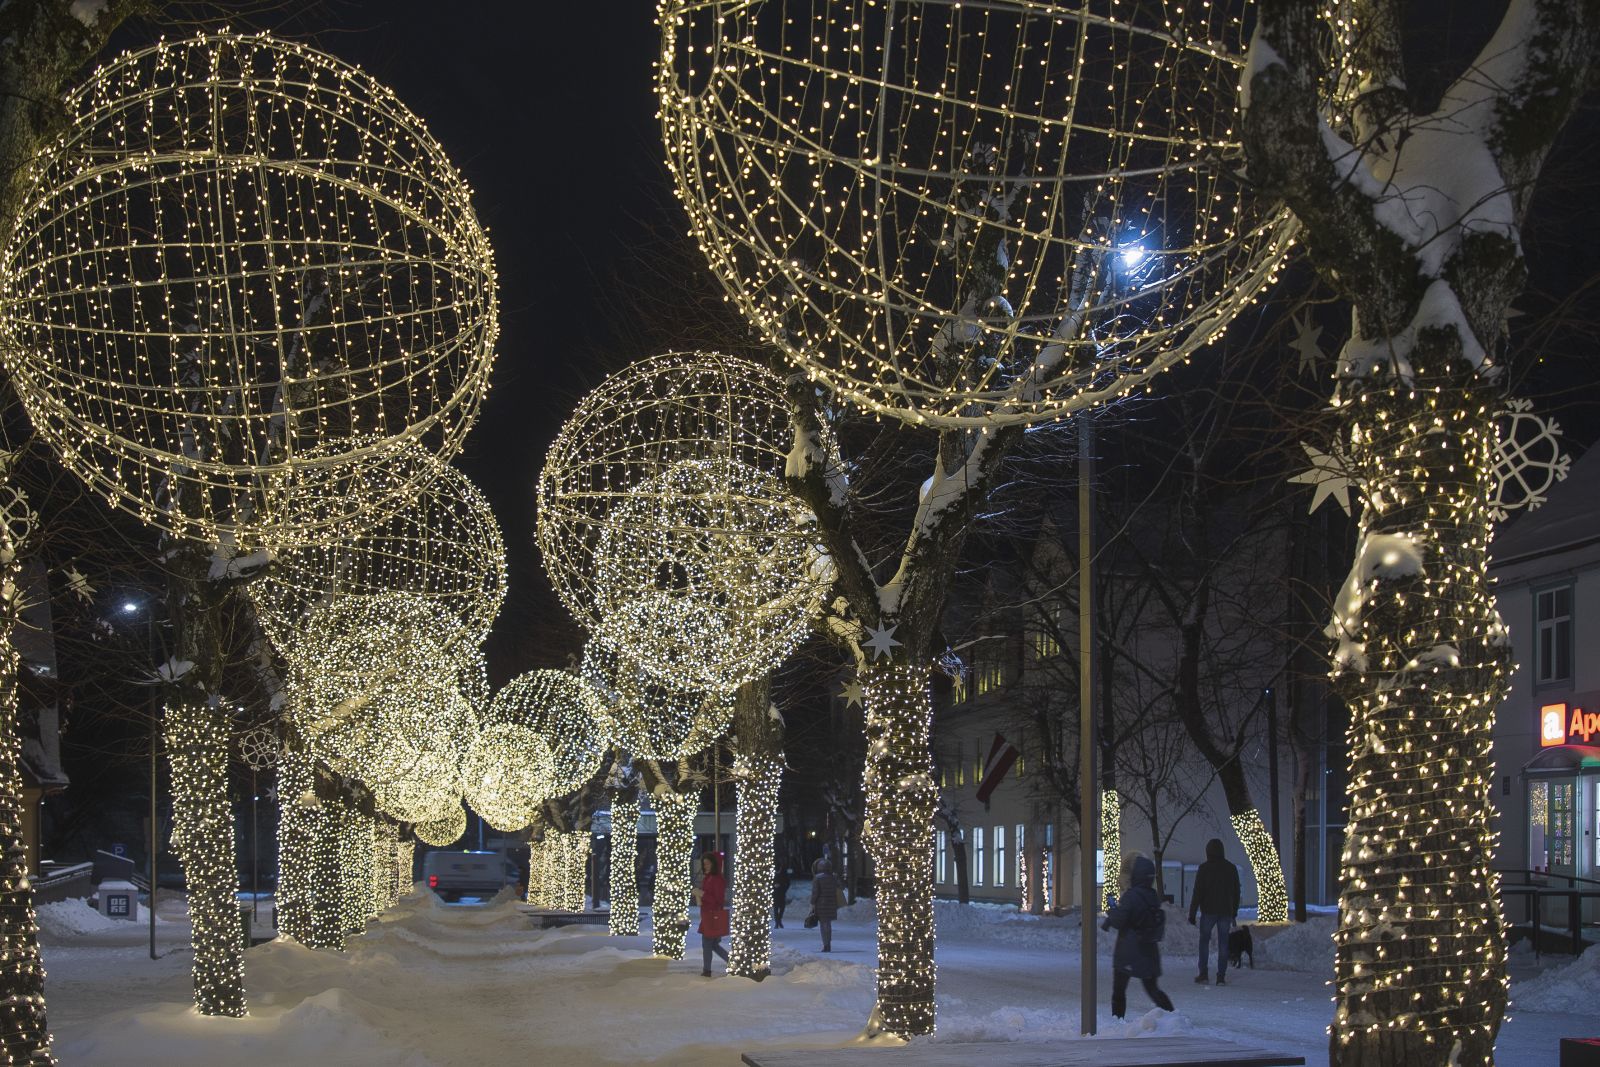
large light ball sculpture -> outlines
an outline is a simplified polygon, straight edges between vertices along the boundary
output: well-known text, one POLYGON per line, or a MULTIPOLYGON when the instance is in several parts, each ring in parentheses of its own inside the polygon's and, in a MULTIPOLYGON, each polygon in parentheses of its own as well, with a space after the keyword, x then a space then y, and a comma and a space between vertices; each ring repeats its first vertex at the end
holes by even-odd
POLYGON ((687 688, 662 679, 643 668, 637 661, 594 638, 586 646, 582 667, 583 675, 606 701, 605 719, 611 743, 637 758, 677 760, 703 752, 729 729, 735 711, 732 693, 687 688))
POLYGON ((540 805, 552 795, 551 782, 555 759, 543 736, 527 726, 502 722, 491 722, 483 727, 463 760, 462 775, 468 804, 489 824, 503 831, 517 831, 529 825, 537 815, 540 805))
POLYGON ((544 741, 551 761, 545 781, 549 796, 563 796, 582 788, 600 769, 610 743, 607 717, 601 696, 585 679, 564 671, 540 669, 515 677, 497 692, 484 715, 485 722, 513 724, 531 730, 544 741))
POLYGON ((610 377, 580 402, 548 453, 539 484, 538 538, 545 567, 564 605, 601 641, 621 648, 648 669, 688 687, 729 689, 776 666, 804 635, 832 580, 831 568, 817 547, 810 512, 787 495, 782 480, 791 434, 781 380, 754 362, 716 353, 667 353, 642 361, 610 377))
POLYGON ((1242 27, 1227 5, 1024 0, 961 4, 938 0, 660 0, 662 44, 657 83, 666 156, 697 241, 729 296, 763 335, 815 379, 858 406, 925 425, 974 428, 1049 420, 1123 393, 1212 340, 1267 283, 1291 243, 1294 226, 1287 213, 1247 194, 1238 180, 1238 85, 1243 52, 1242 27))
POLYGON ((458 800, 454 807, 441 812, 436 819, 414 825, 413 831, 418 840, 428 845, 441 848, 446 847, 458 841, 464 836, 467 826, 466 812, 458 800))
POLYGON ((456 453, 484 392, 497 331, 496 284, 490 244, 471 207, 469 188, 419 118, 365 73, 307 46, 263 36, 210 33, 124 55, 94 72, 65 102, 71 123, 31 172, 11 236, 0 255, 0 353, 35 426, 67 466, 112 503, 180 536, 244 546, 317 543, 404 505, 400 491, 378 500, 356 493, 326 503, 310 526, 292 505, 300 480, 385 457, 409 439, 444 457, 456 453))
POLYGON ((342 511, 345 493, 383 500, 401 491, 407 505, 397 513, 336 540, 280 551, 269 573, 249 588, 263 626, 284 656, 296 656, 296 641, 315 607, 346 598, 404 594, 426 601, 459 623, 458 635, 473 645, 484 640, 507 593, 505 550, 500 530, 486 498, 466 477, 415 443, 406 442, 386 461, 370 463, 332 481, 325 492, 297 494, 289 511, 297 526, 323 528, 328 511, 342 511))

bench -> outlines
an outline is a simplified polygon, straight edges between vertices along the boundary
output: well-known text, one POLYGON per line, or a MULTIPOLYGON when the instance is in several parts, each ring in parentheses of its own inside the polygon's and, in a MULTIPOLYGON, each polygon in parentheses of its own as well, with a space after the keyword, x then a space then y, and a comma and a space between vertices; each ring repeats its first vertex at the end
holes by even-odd
POLYGON ((530 918, 539 929, 547 929, 577 925, 607 925, 609 921, 609 911, 590 911, 576 912, 540 909, 524 905, 517 909, 530 918))
POLYGON ((891 1048, 864 1047, 743 1053, 742 1062, 750 1067, 886 1067, 914 1063, 919 1067, 1046 1067, 1199 1067, 1210 1064, 1225 1064, 1234 1067, 1299 1067, 1305 1063, 1304 1057, 1218 1040, 1184 1037, 1152 1037, 1142 1038, 1088 1039, 1050 1044, 1028 1044, 1011 1042, 927 1043, 891 1048))

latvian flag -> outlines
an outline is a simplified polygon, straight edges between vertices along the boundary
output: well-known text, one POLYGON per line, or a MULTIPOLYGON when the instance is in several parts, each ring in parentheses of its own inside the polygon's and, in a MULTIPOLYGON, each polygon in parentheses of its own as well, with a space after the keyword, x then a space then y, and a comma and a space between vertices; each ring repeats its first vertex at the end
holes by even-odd
POLYGON ((1019 750, 1004 739, 1002 735, 996 733, 984 766, 984 775, 975 795, 977 801, 987 804, 994 790, 1012 767, 1019 755, 1019 750))

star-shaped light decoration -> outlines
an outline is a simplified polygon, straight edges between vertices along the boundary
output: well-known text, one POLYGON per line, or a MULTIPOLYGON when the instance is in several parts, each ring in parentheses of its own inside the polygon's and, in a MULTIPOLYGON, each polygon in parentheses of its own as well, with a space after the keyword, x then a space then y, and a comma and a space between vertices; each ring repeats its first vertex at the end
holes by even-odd
POLYGON ((62 573, 67 582, 67 588, 86 602, 92 600, 95 590, 84 575, 76 569, 75 564, 70 564, 62 573))
POLYGON ((867 627, 868 639, 862 644, 865 648, 873 650, 873 659, 890 657, 892 648, 898 647, 902 643, 894 639, 893 635, 897 629, 897 624, 883 628, 867 627))
POLYGON ((1323 502, 1330 497, 1338 502, 1347 515, 1351 514, 1349 491, 1354 483, 1342 458, 1335 453, 1327 454, 1308 443, 1301 442, 1311 463, 1311 469, 1291 477, 1289 482, 1313 485, 1315 492, 1308 513, 1314 513, 1323 502))
POLYGON ((965 699, 966 681, 965 674, 959 671, 950 676, 952 687, 952 703, 962 703, 965 699))
POLYGON ((1300 354, 1296 373, 1304 374, 1308 369, 1314 373, 1317 365, 1324 357, 1318 342, 1322 329, 1312 323, 1308 311, 1303 308, 1291 318, 1297 330, 1297 336, 1290 346, 1300 354))
POLYGON ((844 683, 839 693, 839 697, 845 702, 846 706, 862 706, 864 695, 860 680, 852 679, 844 683))

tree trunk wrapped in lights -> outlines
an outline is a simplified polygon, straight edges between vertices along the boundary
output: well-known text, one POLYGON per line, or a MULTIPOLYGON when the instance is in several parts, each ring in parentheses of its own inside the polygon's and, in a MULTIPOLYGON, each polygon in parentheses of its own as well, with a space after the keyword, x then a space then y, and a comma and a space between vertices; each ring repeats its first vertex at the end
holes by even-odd
POLYGON ((372 869, 370 858, 373 846, 373 819, 348 799, 342 799, 338 813, 338 840, 340 872, 341 923, 346 936, 360 933, 366 928, 372 891, 371 881, 372 869))
POLYGON ((194 997, 200 1014, 238 1016, 246 1014, 243 983, 243 934, 237 896, 238 888, 234 818, 227 784, 232 746, 231 725, 222 694, 224 612, 225 590, 211 579, 213 556, 202 546, 183 542, 168 550, 172 566, 168 609, 176 632, 176 654, 160 670, 168 685, 165 732, 172 782, 173 846, 183 866, 192 926, 194 997))
POLYGON ((876 1023, 889 1033, 903 1035, 932 1032, 934 1020, 933 814, 938 801, 930 754, 931 704, 928 667, 893 663, 869 666, 861 672, 868 752, 864 776, 866 800, 864 843, 873 860, 879 921, 876 1023))
POLYGON ((692 886, 692 863, 694 844, 694 825, 699 806, 698 794, 663 790, 651 794, 657 825, 657 869, 652 917, 652 949, 655 956, 676 960, 683 959, 689 923, 689 909, 692 886))
POLYGON ((631 936, 639 933, 639 912, 637 862, 638 830, 640 807, 637 795, 630 791, 616 793, 611 801, 610 866, 609 888, 610 892, 609 931, 612 936, 631 936))
MULTIPOLYGON (((17 729, 17 675, 20 657, 10 637, 18 624, 22 603, 17 552, 34 520, 21 493, 7 484, 0 487, 5 503, 0 509, 0 997, 4 997, 5 1009, 0 1015, 0 1050, 7 1064, 54 1064, 45 1018, 44 972, 38 941, 38 930, 22 832, 21 744, 17 729)), ((6 465, 0 465, 0 478, 10 473, 6 465)))
POLYGON ((1262 0, 1243 87, 1248 104, 1242 128, 1251 179, 1295 211, 1320 272, 1353 305, 1352 331, 1339 359, 1334 407, 1350 479, 1362 502, 1356 557, 1329 625, 1335 687, 1349 707, 1350 801, 1342 865, 1331 1064, 1342 1065, 1489 1064, 1508 999, 1505 951, 1493 863, 1491 734, 1496 706, 1507 692, 1510 657, 1485 576, 1495 478, 1493 422, 1504 380, 1508 312, 1527 275, 1519 234, 1544 160, 1590 79, 1600 50, 1600 14, 1592 3, 1523 0, 1510 4, 1499 29, 1444 93, 1422 106, 1407 86, 1403 10, 1397 0, 1354 0, 1343 13, 1354 33, 1336 71, 1350 96, 1325 109, 1319 6, 1303 0, 1262 0))
POLYGON ((590 854, 591 834, 587 829, 561 833, 560 838, 560 848, 558 852, 559 872, 559 895, 555 906, 562 910, 578 912, 585 909, 588 894, 587 879, 588 862, 590 854))
POLYGON ((395 874, 398 896, 403 898, 413 890, 414 880, 415 842, 408 838, 398 842, 396 854, 396 865, 395 874))
POLYGON ((307 799, 315 803, 313 764, 301 744, 291 742, 286 747, 278 769, 279 820, 278 834, 279 874, 276 896, 277 925, 280 932, 304 944, 311 944, 314 889, 312 862, 315 821, 320 813, 305 803, 307 799))
MULTIPOLYGON (((1101 792, 1101 838, 1104 854, 1104 870, 1108 871, 1121 871, 1120 823, 1121 815, 1121 798, 1114 789, 1106 789, 1101 792)), ((1108 877, 1106 885, 1102 887, 1101 904, 1102 911, 1109 908, 1111 899, 1117 891, 1116 884, 1108 877)))
POLYGON ((771 926, 775 862, 774 848, 778 800, 784 769, 782 720, 771 700, 771 683, 768 677, 742 685, 736 700, 733 743, 736 784, 736 839, 738 843, 734 875, 731 939, 727 971, 731 975, 762 979, 771 972, 771 926))

